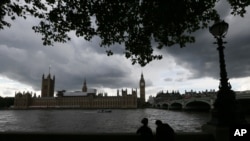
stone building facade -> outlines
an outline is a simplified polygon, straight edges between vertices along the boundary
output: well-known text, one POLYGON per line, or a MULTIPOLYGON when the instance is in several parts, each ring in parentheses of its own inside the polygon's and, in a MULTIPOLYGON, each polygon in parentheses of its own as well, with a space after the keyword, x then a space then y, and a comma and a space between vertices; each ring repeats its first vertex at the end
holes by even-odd
POLYGON ((49 74, 46 79, 43 74, 42 79, 41 93, 41 97, 53 97, 54 95, 55 80, 55 76, 54 75, 52 80, 51 76, 49 72, 49 74))
POLYGON ((57 96, 51 94, 52 89, 54 94, 54 87, 55 77, 51 78, 50 73, 45 80, 43 74, 42 85, 41 96, 37 97, 36 95, 28 92, 24 93, 26 92, 21 93, 19 92, 15 94, 14 109, 26 109, 49 108, 78 108, 89 109, 112 108, 119 108, 123 109, 130 108, 138 108, 139 105, 138 102, 145 102, 145 84, 142 85, 142 81, 144 84, 145 82, 142 74, 140 82, 140 98, 137 98, 137 90, 132 89, 131 94, 128 94, 127 89, 121 91, 121 96, 118 89, 117 96, 109 96, 101 94, 97 94, 95 89, 88 88, 85 79, 83 84, 82 91, 69 92, 63 91, 58 91, 57 96))

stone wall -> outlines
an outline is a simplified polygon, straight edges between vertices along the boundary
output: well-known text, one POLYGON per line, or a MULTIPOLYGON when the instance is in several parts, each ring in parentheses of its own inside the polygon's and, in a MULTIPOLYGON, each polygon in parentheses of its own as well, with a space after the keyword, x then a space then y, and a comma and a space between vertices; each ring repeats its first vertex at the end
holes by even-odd
MULTIPOLYGON (((69 134, 65 133, 61 134, 57 133, 56 134, 48 133, 5 133, 7 132, 1 133, 0 131, 0 140, 3 141, 17 141, 21 140, 28 141, 74 141, 140 141, 140 139, 138 135, 130 133, 131 134, 126 133, 120 134, 119 133, 115 134, 69 134)), ((202 133, 177 133, 176 137, 176 141, 214 141, 212 134, 202 133)))

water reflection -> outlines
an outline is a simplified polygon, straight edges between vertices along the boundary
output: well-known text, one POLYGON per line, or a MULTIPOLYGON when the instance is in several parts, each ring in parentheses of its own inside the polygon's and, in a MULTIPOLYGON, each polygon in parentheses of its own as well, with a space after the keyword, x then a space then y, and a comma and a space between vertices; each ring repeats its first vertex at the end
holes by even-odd
POLYGON ((73 133, 135 133, 137 129, 141 126, 140 120, 146 116, 149 120, 149 125, 155 133, 156 127, 154 123, 158 119, 168 123, 173 127, 176 132, 201 132, 200 126, 206 123, 209 119, 209 113, 186 112, 178 111, 171 111, 155 109, 142 109, 120 110, 116 109, 109 113, 98 113, 97 110, 10 110, 0 111, 0 131, 5 132, 57 132, 64 133, 62 132, 73 133))

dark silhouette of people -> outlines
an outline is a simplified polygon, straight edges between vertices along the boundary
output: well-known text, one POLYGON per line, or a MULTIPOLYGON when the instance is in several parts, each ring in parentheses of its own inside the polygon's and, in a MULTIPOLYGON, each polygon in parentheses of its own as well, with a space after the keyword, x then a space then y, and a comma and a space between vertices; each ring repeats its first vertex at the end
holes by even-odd
POLYGON ((157 125, 156 130, 156 141, 174 141, 175 139, 175 133, 173 129, 170 125, 166 123, 162 123, 162 121, 160 120, 156 120, 155 124, 157 125))
POLYGON ((147 118, 143 118, 141 121, 141 122, 143 125, 138 129, 136 133, 140 135, 141 141, 152 141, 153 139, 153 133, 150 127, 148 127, 148 120, 147 118))

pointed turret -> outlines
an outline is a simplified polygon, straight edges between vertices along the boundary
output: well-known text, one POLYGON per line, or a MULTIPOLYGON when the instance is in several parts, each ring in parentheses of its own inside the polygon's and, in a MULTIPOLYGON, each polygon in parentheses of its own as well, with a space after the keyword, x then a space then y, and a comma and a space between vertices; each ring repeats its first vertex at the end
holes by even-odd
POLYGON ((141 75, 141 80, 144 80, 144 77, 142 72, 141 75))
POLYGON ((87 88, 86 79, 84 79, 82 90, 82 92, 87 92, 87 88))

